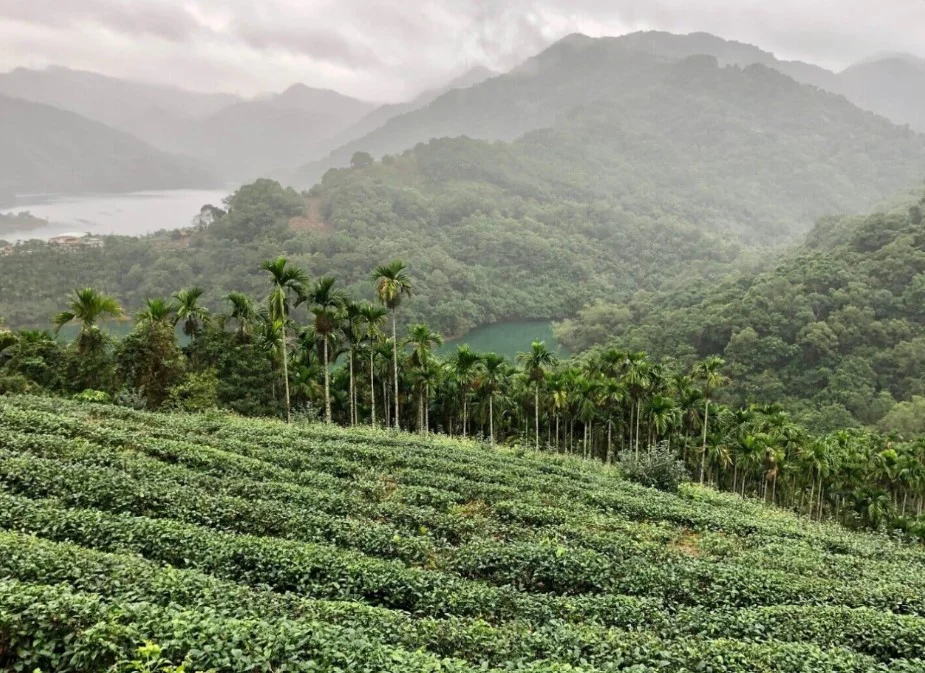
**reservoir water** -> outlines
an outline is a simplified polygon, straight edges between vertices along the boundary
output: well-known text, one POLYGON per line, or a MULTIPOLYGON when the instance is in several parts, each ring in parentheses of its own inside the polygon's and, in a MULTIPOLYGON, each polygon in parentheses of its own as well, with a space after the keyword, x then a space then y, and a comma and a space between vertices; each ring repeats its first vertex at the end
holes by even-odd
POLYGON ((551 321, 513 321, 478 327, 472 330, 459 339, 446 342, 440 351, 441 355, 449 355, 461 344, 467 344, 476 352, 495 352, 513 360, 519 352, 527 352, 534 340, 544 341, 548 349, 560 357, 564 357, 568 355, 556 341, 553 335, 551 321))
POLYGON ((26 210, 37 217, 47 220, 49 224, 25 230, 0 231, 0 239, 11 241, 35 239, 47 239, 66 232, 84 232, 100 235, 115 234, 133 236, 145 235, 161 229, 176 229, 189 226, 204 204, 219 206, 230 190, 170 190, 115 194, 73 195, 43 195, 18 197, 15 207, 3 209, 3 213, 18 213, 26 210))

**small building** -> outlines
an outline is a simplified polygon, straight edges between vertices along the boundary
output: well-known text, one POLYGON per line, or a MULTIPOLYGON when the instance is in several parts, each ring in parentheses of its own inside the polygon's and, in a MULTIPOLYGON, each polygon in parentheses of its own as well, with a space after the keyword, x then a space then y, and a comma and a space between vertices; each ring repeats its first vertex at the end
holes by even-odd
POLYGON ((103 239, 98 236, 94 236, 86 232, 67 232, 48 239, 48 244, 54 246, 58 246, 69 250, 81 248, 101 248, 103 245, 103 239))
POLYGON ((68 232, 53 237, 48 240, 48 245, 65 246, 76 246, 82 244, 84 240, 91 235, 87 232, 68 232))

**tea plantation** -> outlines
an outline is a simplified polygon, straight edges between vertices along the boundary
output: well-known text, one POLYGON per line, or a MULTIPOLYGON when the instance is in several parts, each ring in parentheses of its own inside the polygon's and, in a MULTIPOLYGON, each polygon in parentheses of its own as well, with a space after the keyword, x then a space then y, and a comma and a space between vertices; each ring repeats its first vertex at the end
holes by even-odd
POLYGON ((147 641, 158 645, 163 658, 190 671, 393 671, 399 673, 493 671, 839 671, 925 671, 925 552, 921 547, 811 522, 739 498, 689 486, 678 497, 634 486, 607 468, 529 453, 522 456, 444 439, 240 419, 223 415, 162 415, 40 398, 0 396, 0 671, 121 671, 147 641))

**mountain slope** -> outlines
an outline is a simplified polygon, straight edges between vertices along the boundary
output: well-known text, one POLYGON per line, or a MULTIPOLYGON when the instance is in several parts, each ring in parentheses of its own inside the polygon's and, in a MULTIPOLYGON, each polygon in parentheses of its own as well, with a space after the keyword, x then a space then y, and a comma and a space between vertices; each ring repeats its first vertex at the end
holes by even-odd
POLYGON ((779 60, 772 54, 754 46, 724 39, 705 33, 681 35, 655 31, 631 33, 614 39, 628 47, 672 58, 682 58, 699 54, 714 55, 721 64, 732 64, 742 66, 761 64, 779 71, 800 82, 812 85, 844 96, 857 106, 877 113, 900 125, 907 124, 921 132, 925 130, 925 61, 906 55, 885 55, 869 59, 836 73, 814 65, 795 61, 779 60))
POLYGON ((917 130, 925 132, 925 63, 900 57, 893 57, 855 65, 840 73, 841 91, 844 95, 861 107, 872 110, 900 124, 907 124, 917 130))
POLYGON ((379 128, 393 118, 426 106, 434 100, 444 94, 455 89, 465 89, 480 83, 499 74, 484 67, 475 67, 440 88, 423 92, 407 103, 388 104, 379 106, 350 127, 339 133, 324 144, 324 153, 332 151, 341 146, 363 137, 379 128))
POLYGON ((48 105, 75 113, 131 134, 160 149, 168 151, 183 151, 182 143, 179 139, 189 120, 205 117, 239 101, 238 97, 232 95, 193 92, 173 87, 137 82, 56 66, 41 70, 21 68, 0 75, 0 94, 48 105))
POLYGON ((0 667, 77 672, 112 669, 155 650, 173 665, 235 673, 263 670, 326 671, 584 673, 609 670, 664 671, 865 673, 921 670, 919 641, 925 626, 925 554, 920 547, 808 520, 758 502, 689 485, 677 496, 628 483, 614 469, 548 454, 487 449, 480 444, 389 432, 241 419, 228 415, 151 414, 118 407, 30 397, 0 397, 0 641, 17 645, 0 651, 0 667))
POLYGON ((251 180, 279 168, 296 165, 305 158, 319 155, 325 140, 353 124, 372 109, 373 105, 327 90, 314 89, 298 84, 277 95, 264 99, 236 103, 189 126, 182 136, 186 150, 208 161, 231 180, 251 180))
POLYGON ((643 83, 663 59, 644 53, 631 51, 609 42, 578 36, 564 39, 510 72, 465 89, 451 91, 437 98, 426 107, 391 119, 382 127, 334 151, 326 159, 303 166, 293 178, 298 185, 311 185, 318 181, 327 169, 347 166, 354 152, 365 151, 377 157, 403 151, 433 138, 464 136, 490 140, 511 140, 528 131, 551 126, 558 116, 579 105, 587 103, 620 90, 627 90, 643 83))
POLYGON ((440 96, 425 108, 392 117, 379 128, 332 151, 328 157, 299 168, 292 180, 305 187, 318 181, 327 169, 347 166, 354 152, 365 151, 377 156, 398 153, 433 138, 463 136, 491 140, 509 140, 531 130, 550 126, 558 116, 575 107, 633 90, 646 83, 648 76, 656 76, 661 64, 700 55, 714 56, 721 65, 747 66, 764 65, 805 84, 848 97, 856 105, 883 115, 899 125, 908 123, 925 132, 925 124, 920 124, 922 86, 916 75, 918 66, 907 62, 901 73, 882 60, 837 74, 814 65, 796 61, 783 61, 755 46, 727 40, 704 33, 684 35, 653 31, 594 39, 580 34, 570 35, 512 71, 465 90, 440 96), (875 69, 884 69, 884 77, 865 74, 875 69))
POLYGON ((724 39, 707 33, 675 34, 659 31, 642 31, 614 38, 609 38, 629 48, 648 52, 670 58, 681 59, 697 55, 713 55, 721 65, 736 65, 744 67, 749 65, 760 64, 777 70, 800 82, 813 85, 834 92, 839 92, 840 88, 838 75, 830 71, 815 65, 797 61, 783 61, 778 59, 771 53, 749 44, 724 39))
MULTIPOLYGON (((384 126, 334 151, 327 159, 304 166, 295 176, 296 185, 308 185, 318 181, 326 170, 347 165, 354 151, 366 151, 376 156, 398 153, 431 138, 465 136, 493 140, 511 140, 528 131, 551 126, 561 116, 573 109, 600 100, 614 100, 625 94, 643 90, 656 94, 651 84, 653 79, 673 87, 673 82, 665 82, 664 72, 671 63, 705 52, 716 54, 720 65, 762 63, 805 80, 835 88, 826 71, 805 64, 779 62, 772 55, 747 45, 729 42, 704 34, 677 36, 664 33, 640 33, 618 38, 590 38, 577 34, 564 39, 509 73, 461 91, 451 92, 438 98, 425 108, 390 119, 384 126)), ((839 116, 847 115, 848 104, 841 105, 821 91, 808 91, 805 96, 806 113, 814 123, 821 123, 822 108, 841 109, 839 116)), ((856 123, 865 126, 876 123, 855 114, 856 123)), ((671 95, 671 88, 661 90, 666 97, 671 95)))
POLYGON ((129 135, 72 113, 41 104, 0 96, 0 127, 13 132, 0 133, 0 189, 17 193, 58 192, 113 192, 152 189, 190 188, 215 186, 219 182, 205 169, 192 159, 162 153, 129 135))
MULTIPOLYGON (((482 156, 470 179, 503 186, 534 197, 545 192, 584 200, 605 199, 646 215, 673 213, 705 231, 731 231, 748 240, 765 240, 805 232, 820 214, 866 209, 925 175, 925 139, 847 103, 844 99, 802 85, 765 67, 720 68, 706 56, 678 62, 652 60, 650 56, 591 42, 583 55, 594 64, 630 61, 640 64, 623 77, 612 72, 602 76, 596 102, 563 115, 548 129, 536 131, 515 142, 512 151, 496 150, 505 160, 482 156), (618 92, 604 90, 603 80, 622 80, 618 92)), ((423 114, 432 119, 434 106, 446 106, 457 119, 470 109, 468 97, 460 105, 444 96, 429 108, 393 121, 401 122, 423 114)), ((511 118, 499 110, 497 116, 480 103, 481 118, 472 123, 488 124, 497 119, 496 131, 511 118)), ((503 76, 471 89, 473 99, 485 99, 487 85, 503 86, 503 76)), ((567 73, 579 66, 574 56, 550 66, 567 73)), ((542 82, 529 81, 524 88, 538 86, 548 93, 550 77, 537 75, 542 82)), ((463 160, 448 176, 467 176, 470 165, 463 160)), ((435 181, 445 168, 429 167, 435 181)), ((597 78, 591 69, 584 70, 588 81, 597 78)), ((516 104, 516 94, 508 97, 507 108, 516 104)), ((551 113, 544 106, 533 119, 551 113)), ((418 167, 414 160, 395 164, 418 167)), ((563 87, 579 86, 571 79, 563 87)))
POLYGON ((908 408, 925 396, 925 235, 925 198, 886 212, 863 217, 823 218, 802 246, 764 274, 738 274, 717 283, 695 283, 666 293, 640 298, 617 311, 598 307, 561 326, 557 333, 570 347, 581 349, 599 341, 593 336, 603 334, 630 348, 644 347, 660 355, 699 357, 711 354, 723 355, 733 380, 729 393, 735 401, 766 403, 784 400, 821 429, 836 429, 852 423, 881 424, 883 429, 920 433, 925 426, 908 424, 907 416, 921 417, 922 407, 908 408))

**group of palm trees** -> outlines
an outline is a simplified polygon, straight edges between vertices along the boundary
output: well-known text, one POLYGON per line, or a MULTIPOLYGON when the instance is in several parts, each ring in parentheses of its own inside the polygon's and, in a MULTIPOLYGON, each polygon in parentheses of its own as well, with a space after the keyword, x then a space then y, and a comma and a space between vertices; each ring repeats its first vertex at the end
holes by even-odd
MULTIPOLYGON (((377 303, 352 301, 329 276, 312 283, 305 272, 282 257, 264 262, 271 290, 264 304, 236 291, 223 298, 228 310, 214 315, 200 303, 204 293, 199 287, 182 290, 169 299, 151 298, 135 316, 138 326, 164 325, 181 330, 191 343, 213 329, 257 345, 278 372, 280 413, 290 422, 293 410, 323 410, 323 421, 348 425, 367 424, 479 438, 491 444, 513 443, 613 463, 620 454, 637 457, 658 444, 677 455, 697 481, 792 508, 816 518, 831 516, 877 526, 893 518, 921 514, 925 501, 925 442, 902 442, 870 432, 848 431, 825 437, 812 436, 778 406, 727 407, 715 399, 727 382, 720 357, 708 357, 684 372, 671 371, 640 353, 608 348, 562 362, 539 340, 511 361, 495 353, 479 353, 464 345, 441 357, 442 336, 423 324, 412 324, 400 339, 396 313, 413 288, 407 267, 399 260, 375 268, 370 278, 377 303), (390 336, 384 330, 391 317, 390 336)), ((99 321, 124 315, 115 299, 86 288, 77 292, 68 310, 54 317, 57 326, 80 323, 74 349, 82 354, 100 348, 99 321)))

